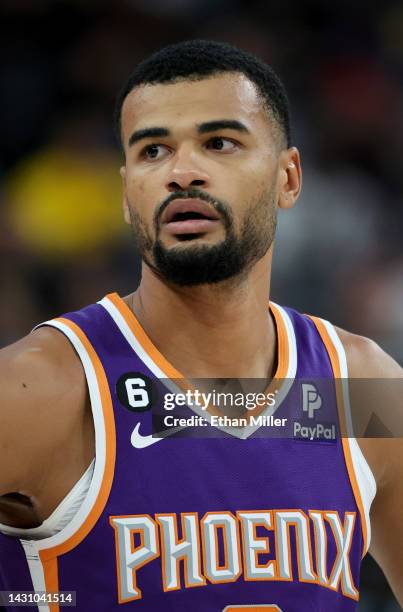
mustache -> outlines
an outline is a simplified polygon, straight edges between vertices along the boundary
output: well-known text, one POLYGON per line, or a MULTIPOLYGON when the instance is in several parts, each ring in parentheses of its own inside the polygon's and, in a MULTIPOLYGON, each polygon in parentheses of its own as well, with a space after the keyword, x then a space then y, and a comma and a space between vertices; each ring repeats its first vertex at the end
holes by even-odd
POLYGON ((229 206, 225 203, 212 197, 210 194, 196 187, 190 187, 189 189, 176 191, 171 193, 159 206, 154 213, 154 225, 159 229, 160 219, 164 211, 171 202, 176 199, 199 199, 208 203, 220 214, 224 221, 224 223, 227 228, 231 226, 233 217, 229 206))

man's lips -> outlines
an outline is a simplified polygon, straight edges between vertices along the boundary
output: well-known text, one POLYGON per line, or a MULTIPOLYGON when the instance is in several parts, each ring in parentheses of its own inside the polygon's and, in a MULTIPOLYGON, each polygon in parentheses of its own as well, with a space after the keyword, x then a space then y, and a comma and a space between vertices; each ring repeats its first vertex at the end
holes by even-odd
POLYGON ((210 204, 202 200, 191 198, 189 199, 177 199, 172 201, 167 207, 163 213, 161 221, 168 233, 173 235, 198 233, 197 234, 205 233, 214 227, 221 217, 210 204), (187 213, 190 218, 185 218, 187 213), (200 215, 200 217, 195 216, 193 215, 200 215))
POLYGON ((176 214, 191 213, 198 213, 207 219, 215 220, 219 220, 219 215, 211 205, 205 201, 194 198, 187 199, 175 199, 168 205, 164 211, 161 219, 162 223, 168 223, 172 222, 176 214))

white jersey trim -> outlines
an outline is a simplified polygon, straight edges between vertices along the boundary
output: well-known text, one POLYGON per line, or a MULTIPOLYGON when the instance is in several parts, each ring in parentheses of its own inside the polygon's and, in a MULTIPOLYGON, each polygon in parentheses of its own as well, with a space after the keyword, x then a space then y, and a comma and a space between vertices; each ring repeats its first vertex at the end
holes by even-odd
POLYGON ((348 389, 348 369, 346 355, 344 347, 333 325, 326 320, 320 319, 324 325, 332 341, 338 355, 342 380, 343 400, 347 431, 347 440, 351 455, 353 467, 362 501, 367 531, 367 548, 365 552, 369 549, 371 538, 370 509, 376 494, 377 488, 376 481, 372 471, 361 450, 353 432, 350 401, 348 389))
MULTIPOLYGON (((25 553, 33 585, 35 591, 46 591, 46 588, 43 567, 36 548, 34 542, 30 540, 25 540, 21 539, 20 541, 25 553)), ((44 612, 50 612, 49 605, 46 604, 37 606, 37 609, 44 612)))

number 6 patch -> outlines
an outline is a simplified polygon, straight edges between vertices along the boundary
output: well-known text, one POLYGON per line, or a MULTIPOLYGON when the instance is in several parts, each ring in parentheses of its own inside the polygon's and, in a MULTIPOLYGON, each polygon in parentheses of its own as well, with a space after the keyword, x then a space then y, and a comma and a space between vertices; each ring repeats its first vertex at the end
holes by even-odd
POLYGON ((139 372, 130 372, 121 376, 116 383, 116 392, 119 402, 125 407, 131 411, 136 412, 145 412, 151 408, 152 403, 156 401, 156 390, 150 378, 139 372))

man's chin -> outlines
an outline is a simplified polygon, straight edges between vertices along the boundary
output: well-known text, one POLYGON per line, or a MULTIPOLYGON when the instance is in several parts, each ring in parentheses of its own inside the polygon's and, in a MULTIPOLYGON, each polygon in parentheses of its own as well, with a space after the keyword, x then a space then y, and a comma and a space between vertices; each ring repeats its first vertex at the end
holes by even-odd
POLYGON ((163 241, 159 240, 154 244, 152 251, 152 258, 156 265, 162 262, 169 262, 181 266, 190 267, 194 265, 207 265, 214 262, 219 252, 222 258, 225 252, 225 240, 216 240, 212 241, 210 237, 193 235, 187 239, 182 235, 181 239, 167 244, 163 241))
POLYGON ((158 240, 153 246, 153 259, 155 271, 167 281, 180 286, 193 286, 218 283, 237 275, 242 271, 244 260, 242 250, 236 249, 236 243, 224 240, 215 244, 205 243, 200 240, 185 241, 170 248, 166 248, 164 244, 158 240))

